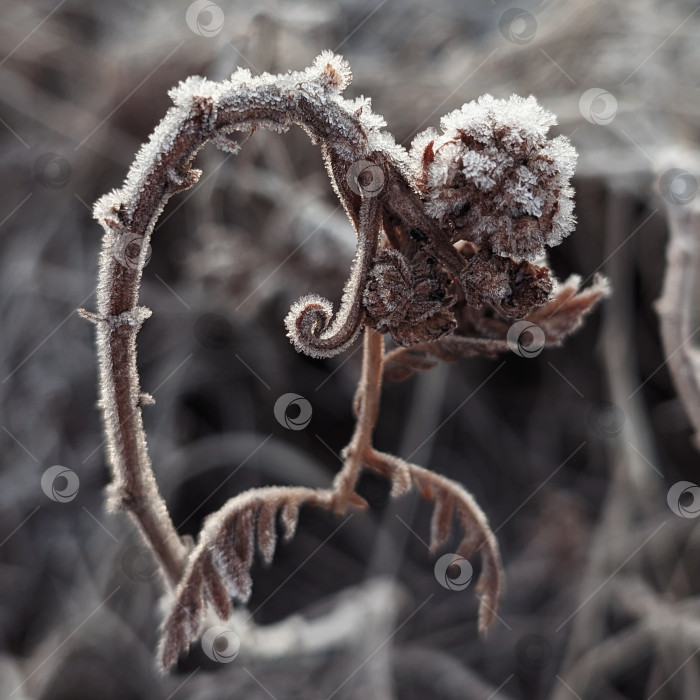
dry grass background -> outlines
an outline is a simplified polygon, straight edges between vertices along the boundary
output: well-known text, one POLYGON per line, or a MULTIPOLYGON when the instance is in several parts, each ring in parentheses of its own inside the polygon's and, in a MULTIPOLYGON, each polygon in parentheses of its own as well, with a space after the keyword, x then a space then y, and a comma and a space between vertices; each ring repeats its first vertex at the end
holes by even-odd
MULTIPOLYGON (((213 37, 200 36, 186 23, 187 2, 114 3, 4 2, 0 27, 0 271, 2 458, 0 481, 0 697, 24 698, 371 698, 682 699, 700 698, 697 521, 672 514, 665 497, 672 483, 697 480, 691 426, 669 374, 653 304, 660 295, 665 266, 666 203, 657 176, 672 167, 690 168, 700 127, 700 12, 695 2, 522 2, 520 22, 503 22, 510 4, 480 0, 219 3, 224 23, 213 37), (551 255, 557 274, 607 272, 616 293, 565 348, 528 359, 464 361, 386 388, 377 445, 463 481, 485 508, 502 546, 508 585, 500 616, 486 641, 477 637, 473 596, 439 587, 424 543, 430 511, 412 500, 389 504, 386 483, 367 477, 361 486, 373 509, 344 521, 304 511, 297 536, 267 572, 257 567, 251 609, 259 623, 274 622, 298 610, 328 608, 348 586, 364 632, 347 647, 266 662, 239 660, 218 666, 195 649, 172 677, 158 677, 152 658, 159 618, 157 581, 125 518, 104 514, 101 493, 107 478, 97 411, 93 329, 75 314, 76 307, 92 308, 101 228, 91 219, 91 202, 122 181, 133 155, 168 107, 167 89, 192 73, 222 79, 240 65, 257 72, 304 68, 324 48, 336 49, 350 61, 356 78, 347 95, 367 94, 400 142, 481 93, 533 95, 554 114, 581 154, 576 184, 579 230, 551 255), (68 503, 51 502, 40 488, 41 474, 51 465, 65 465, 80 477, 80 494, 68 503), (579 99, 592 87, 615 97, 614 120, 602 125, 583 118, 579 99), (372 612, 370 596, 385 595, 372 612), (388 589, 371 583, 387 575, 388 589)), ((318 362, 296 354, 284 335, 282 320, 291 302, 311 290, 337 300, 352 255, 354 235, 331 190, 318 153, 297 130, 284 136, 258 132, 235 158, 209 149, 197 159, 205 174, 197 188, 171 201, 156 231, 141 298, 155 312, 140 334, 139 356, 143 385, 158 401, 144 415, 155 470, 180 532, 195 535, 204 516, 247 487, 271 483, 326 484, 340 463, 335 455, 352 430, 351 403, 360 353, 318 362), (306 430, 287 431, 273 417, 275 399, 292 391, 310 400, 314 417, 306 430)))

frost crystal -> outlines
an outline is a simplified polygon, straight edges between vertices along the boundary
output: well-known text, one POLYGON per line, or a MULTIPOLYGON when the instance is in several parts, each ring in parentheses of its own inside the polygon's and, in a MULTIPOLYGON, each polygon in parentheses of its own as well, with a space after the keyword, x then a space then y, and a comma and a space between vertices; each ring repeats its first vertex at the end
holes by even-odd
POLYGON ((309 71, 309 77, 317 77, 313 74, 318 72, 317 80, 324 88, 327 92, 342 92, 352 81, 352 72, 349 63, 342 57, 326 50, 314 59, 311 71, 309 71))
POLYGON ((506 101, 486 95, 443 117, 441 121, 442 135, 431 129, 418 135, 412 145, 411 156, 418 189, 427 200, 426 211, 452 233, 453 240, 470 240, 494 253, 532 260, 543 253, 545 247, 559 244, 574 228, 572 189, 569 183, 576 161, 576 152, 565 136, 547 140, 548 128, 556 123, 555 117, 538 105, 534 97, 524 98, 513 95, 506 101))

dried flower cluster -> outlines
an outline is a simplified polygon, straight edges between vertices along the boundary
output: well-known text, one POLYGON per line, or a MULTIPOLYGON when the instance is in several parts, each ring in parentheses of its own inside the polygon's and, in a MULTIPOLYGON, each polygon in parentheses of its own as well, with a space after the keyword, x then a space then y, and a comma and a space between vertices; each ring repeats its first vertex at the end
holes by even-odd
POLYGON ((367 505, 355 490, 362 469, 372 469, 393 481, 392 495, 399 496, 414 487, 435 506, 431 538, 433 549, 445 543, 455 519, 465 532, 458 552, 467 557, 478 551, 481 558, 479 627, 484 632, 494 619, 503 582, 498 548, 483 511, 459 484, 393 456, 378 452, 372 445, 383 378, 399 379, 442 360, 504 352, 511 319, 525 318, 542 326, 547 344, 559 345, 608 290, 602 278, 580 294, 576 278, 558 286, 538 257, 573 229, 570 180, 576 154, 563 136, 548 141, 545 134, 555 120, 531 98, 501 101, 487 96, 443 118, 441 136, 430 129, 417 137, 409 154, 382 130, 384 119, 372 114, 370 99, 347 100, 340 95, 352 80, 349 65, 340 57, 324 51, 306 71, 255 77, 242 69, 221 84, 194 76, 170 92, 174 105, 139 152, 123 186, 97 201, 95 215, 105 229, 96 313, 82 313, 97 326, 101 401, 112 474, 110 505, 128 512, 150 545, 175 596, 164 626, 160 660, 167 669, 198 635, 207 603, 224 619, 231 615, 233 600, 244 604, 251 592, 250 570, 256 546, 266 562, 275 552, 278 516, 288 538, 293 535, 300 506, 308 505, 338 512, 367 505), (346 349, 365 327, 363 368, 355 399, 356 429, 343 453, 344 465, 328 490, 273 486, 242 493, 208 518, 193 550, 178 536, 157 487, 147 454, 141 408, 153 400, 141 393, 136 361, 136 334, 150 312, 138 306, 139 285, 153 228, 170 196, 193 185, 201 173, 191 167, 196 153, 208 142, 235 153, 239 147, 227 138, 234 131, 252 132, 260 128, 283 131, 297 124, 321 147, 330 179, 357 233, 357 250, 338 310, 327 300, 311 293, 294 304, 284 322, 295 349, 316 357, 329 357, 346 349), (400 347, 385 355, 384 336, 388 332, 400 347))
POLYGON ((426 211, 452 233, 452 240, 469 240, 494 253, 531 260, 544 253, 545 247, 559 244, 574 228, 572 189, 569 182, 574 172, 577 154, 565 136, 547 140, 548 128, 556 123, 554 116, 538 105, 534 97, 524 99, 514 95, 508 100, 498 100, 486 95, 441 118, 442 136, 430 129, 417 136, 412 145, 411 156, 420 166, 416 184, 426 200, 426 211))
POLYGON ((450 279, 434 260, 416 253, 409 259, 393 248, 384 248, 379 251, 365 288, 363 304, 367 314, 367 324, 382 332, 388 331, 399 345, 409 346, 415 343, 434 340, 452 331, 457 326, 455 318, 450 310, 457 298, 449 292, 450 279))

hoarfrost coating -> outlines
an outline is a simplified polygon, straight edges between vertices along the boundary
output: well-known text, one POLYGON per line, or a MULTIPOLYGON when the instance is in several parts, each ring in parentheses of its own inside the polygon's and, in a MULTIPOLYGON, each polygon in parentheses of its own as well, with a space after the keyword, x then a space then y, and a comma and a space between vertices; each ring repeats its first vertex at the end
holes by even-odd
POLYGON ((464 239, 486 247, 494 253, 532 260, 543 254, 546 246, 555 246, 574 229, 573 190, 569 184, 576 162, 576 152, 566 137, 560 136, 548 141, 547 132, 556 122, 555 116, 538 105, 534 97, 524 98, 514 95, 507 100, 501 100, 485 95, 442 117, 442 134, 431 128, 414 138, 411 151, 419 191, 428 199, 426 211, 452 232, 454 240, 464 239))

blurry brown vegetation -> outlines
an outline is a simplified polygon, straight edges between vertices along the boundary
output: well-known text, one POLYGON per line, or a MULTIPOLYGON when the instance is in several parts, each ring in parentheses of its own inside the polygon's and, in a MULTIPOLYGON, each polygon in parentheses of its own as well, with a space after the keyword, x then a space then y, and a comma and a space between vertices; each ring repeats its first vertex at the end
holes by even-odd
MULTIPOLYGON (((224 3, 222 30, 210 37, 196 35, 185 21, 188 4, 53 2, 8 3, 3 9, 0 67, 2 390, 0 695, 16 698, 267 698, 359 697, 530 698, 620 698, 693 699, 699 696, 696 520, 674 515, 665 498, 673 483, 697 481, 692 374, 674 386, 669 369, 688 356, 679 372, 692 367, 697 325, 697 257, 683 257, 680 288, 671 276, 664 291, 667 325, 663 343, 654 303, 662 295, 670 221, 682 252, 697 248, 697 198, 673 195, 662 175, 675 168, 697 177, 699 13, 694 2, 528 4, 518 20, 503 4, 450 2, 224 3), (331 608, 327 598, 351 586, 350 604, 364 622, 352 645, 276 661, 236 662, 220 666, 195 653, 179 674, 160 678, 151 659, 157 636, 157 581, 127 523, 101 510, 107 475, 96 403, 92 330, 73 311, 92 306, 101 229, 91 218, 90 203, 122 180, 135 152, 170 104, 166 90, 192 73, 220 80, 240 65, 254 72, 301 69, 326 47, 344 54, 354 68, 353 95, 368 94, 397 140, 407 145, 416 133, 479 94, 534 96, 559 118, 559 132, 570 136, 580 155, 575 184, 578 231, 550 254, 556 274, 606 272, 616 292, 603 309, 565 348, 545 351, 536 358, 475 359, 437 367, 384 391, 378 446, 462 482, 483 504, 501 544, 508 585, 498 619, 485 642, 476 634, 474 597, 438 586, 426 546, 410 531, 427 532, 431 510, 409 499, 390 505, 385 481, 365 476, 359 488, 373 509, 343 521, 304 509, 297 535, 256 582, 249 608, 262 625, 312 606, 311 618, 331 608), (39 483, 44 470, 60 463, 80 476, 79 496, 67 503, 49 501, 39 483), (603 124, 584 118, 580 98, 593 87, 615 96, 614 117, 603 124)), ((354 248, 354 236, 332 192, 315 150, 299 132, 285 136, 257 132, 235 158, 211 149, 198 156, 205 175, 197 188, 171 201, 156 230, 142 289, 142 302, 155 311, 140 333, 139 360, 143 386, 158 402, 144 413, 154 467, 180 534, 197 534, 204 516, 247 487, 284 483, 320 486, 338 469, 337 453, 352 432, 351 404, 360 353, 319 361, 295 354, 281 325, 291 301, 312 290, 337 300, 354 248), (274 400, 287 391, 309 399, 314 417, 306 430, 288 431, 274 419, 274 400)))

